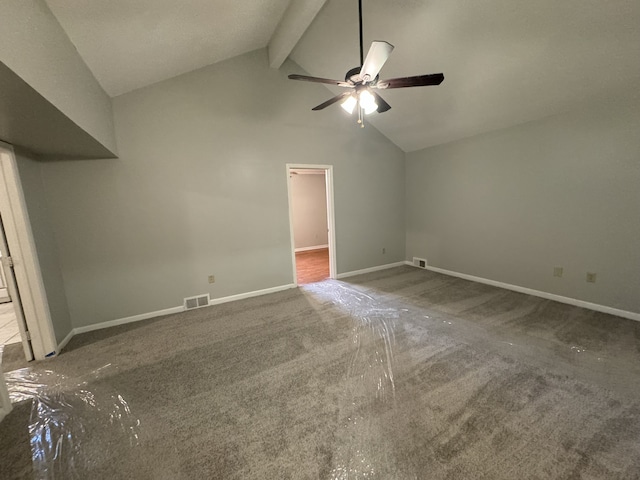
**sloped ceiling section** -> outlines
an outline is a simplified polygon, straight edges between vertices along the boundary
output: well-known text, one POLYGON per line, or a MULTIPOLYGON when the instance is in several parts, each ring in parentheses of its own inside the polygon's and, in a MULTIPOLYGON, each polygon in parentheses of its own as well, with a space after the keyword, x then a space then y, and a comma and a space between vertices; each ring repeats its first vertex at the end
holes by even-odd
MULTIPOLYGON (((536 2, 516 0, 363 0, 365 50, 372 40, 386 40, 397 47, 382 71, 382 78, 444 72, 446 81, 440 86, 386 91, 383 95, 393 108, 387 113, 370 115, 369 121, 398 147, 409 152, 564 112, 592 98, 610 96, 640 86, 640 3, 636 0, 601 1, 591 0, 540 0, 536 2)), ((271 65, 277 68, 293 48, 290 57, 308 74, 341 79, 347 70, 358 65, 358 0, 191 0, 183 3, 170 0, 111 0, 45 0, 108 95, 115 96, 268 45, 271 65)), ((334 107, 318 113, 352 125, 342 110, 334 107)), ((309 89, 325 89, 321 84, 308 84, 309 89)))
POLYGON ((36 154, 40 159, 77 158, 85 159, 96 158, 113 158, 114 154, 52 104, 4 64, 0 61, 0 140, 5 141, 17 147, 22 147, 36 154))
POLYGON ((194 0, 186 1, 164 0, 45 0, 106 92, 113 97, 156 82, 266 46, 288 5, 290 0, 194 0))
POLYGON ((327 0, 294 0, 291 1, 270 41, 268 46, 270 65, 273 68, 278 68, 282 65, 323 6, 327 0))
MULTIPOLYGON (((2 117, 2 135, 12 132, 5 140, 16 142, 17 126, 27 129, 19 137, 23 140, 31 138, 28 134, 30 122, 33 130, 37 131, 45 125, 44 118, 51 120, 56 119, 52 134, 65 134, 58 140, 20 144, 27 148, 41 152, 43 145, 62 144, 63 139, 84 137, 84 132, 96 142, 80 142, 86 147, 77 152, 76 147, 63 148, 67 151, 72 150, 77 154, 94 157, 108 151, 110 157, 116 153, 116 145, 111 100, 98 83, 57 20, 42 0, 15 1, 0 2, 0 61, 5 67, 0 72, 5 77, 1 80, 7 89, 1 93, 3 106, 2 117), (15 92, 18 97, 11 99, 8 91, 15 92), (44 117, 37 116, 35 112, 48 114, 44 117), (19 104, 15 100, 19 97, 24 103, 19 104), (26 84, 18 83, 14 75, 26 84), (47 107, 44 102, 51 103, 47 107)), ((57 147, 49 153, 61 153, 57 147)))

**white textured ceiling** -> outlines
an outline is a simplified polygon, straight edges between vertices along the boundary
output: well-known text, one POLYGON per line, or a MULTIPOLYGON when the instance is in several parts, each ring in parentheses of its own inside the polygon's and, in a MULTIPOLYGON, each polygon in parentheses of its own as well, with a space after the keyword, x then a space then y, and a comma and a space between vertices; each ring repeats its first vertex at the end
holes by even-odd
POLYGON ((263 47, 267 45, 290 0, 45 0, 49 7, 67 33, 95 77, 109 95, 114 96, 263 47))
MULTIPOLYGON (((380 76, 384 78, 443 72, 446 78, 442 86, 401 89, 381 92, 393 108, 388 112, 368 117, 372 124, 398 146, 407 152, 567 111, 590 99, 640 88, 640 0, 526 0, 363 0, 365 51, 372 40, 386 40, 396 47, 380 76)), ((106 92, 113 96, 267 45, 290 0, 171 0, 45 0, 106 92)), ((291 54, 291 58, 311 75, 342 79, 347 70, 358 65, 357 0, 328 0, 291 54)), ((316 114, 333 116, 347 128, 352 126, 344 111, 335 105, 316 114)), ((308 89, 324 89, 323 85, 308 83, 308 89)))

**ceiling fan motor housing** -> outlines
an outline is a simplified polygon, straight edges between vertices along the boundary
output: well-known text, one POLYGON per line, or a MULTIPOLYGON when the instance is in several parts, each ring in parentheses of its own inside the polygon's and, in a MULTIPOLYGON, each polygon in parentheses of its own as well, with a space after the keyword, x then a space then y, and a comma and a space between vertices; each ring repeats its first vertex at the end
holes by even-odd
POLYGON ((359 74, 361 69, 361 66, 350 69, 346 74, 345 77, 345 81, 350 81, 354 83, 358 83, 360 80, 359 74))
MULTIPOLYGON (((355 84, 361 83, 363 80, 359 75, 362 67, 361 66, 355 67, 351 69, 346 73, 345 77, 345 81, 350 81, 355 84)), ((376 76, 376 78, 367 82, 370 84, 375 84, 380 76, 376 76)))

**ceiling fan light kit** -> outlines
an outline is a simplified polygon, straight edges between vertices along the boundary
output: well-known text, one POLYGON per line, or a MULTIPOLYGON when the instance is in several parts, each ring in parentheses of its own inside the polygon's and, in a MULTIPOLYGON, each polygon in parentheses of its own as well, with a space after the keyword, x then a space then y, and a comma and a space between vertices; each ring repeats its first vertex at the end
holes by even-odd
POLYGON ((396 78, 379 81, 379 73, 395 47, 386 41, 373 41, 366 58, 363 59, 362 0, 358 0, 359 10, 360 54, 361 67, 356 67, 348 71, 344 81, 294 74, 288 75, 289 79, 327 84, 349 89, 350 90, 335 96, 312 109, 316 111, 321 110, 342 100, 341 107, 348 113, 352 115, 357 106, 358 116, 358 124, 364 127, 364 116, 375 112, 382 113, 389 111, 391 107, 375 90, 424 86, 433 86, 441 84, 445 77, 442 73, 396 78))
POLYGON ((342 102, 341 106, 347 113, 352 114, 356 105, 358 102, 358 100, 355 95, 351 95, 347 97, 347 99, 343 102, 342 102))

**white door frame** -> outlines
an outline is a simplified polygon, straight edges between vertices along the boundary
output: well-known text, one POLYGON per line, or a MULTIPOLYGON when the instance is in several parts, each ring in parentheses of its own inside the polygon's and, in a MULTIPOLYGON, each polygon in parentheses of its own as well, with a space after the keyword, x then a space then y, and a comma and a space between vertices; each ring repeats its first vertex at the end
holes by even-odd
POLYGON ((12 303, 12 307, 18 328, 25 357, 28 361, 33 360, 34 356, 25 319, 20 296, 16 281, 15 273, 10 250, 7 241, 4 227, 2 219, 0 214, 0 251, 2 254, 0 269, 7 280, 6 285, 7 295, 12 303))
POLYGON ((336 251, 335 228, 334 194, 333 177, 333 165, 305 164, 286 164, 286 174, 288 194, 291 249, 294 283, 297 287, 298 283, 296 268, 294 231, 293 224, 293 204, 291 184, 291 170, 300 169, 324 170, 325 174, 327 201, 328 245, 329 243, 329 266, 330 272, 329 276, 332 280, 336 278, 336 251))
POLYGON ((29 332, 33 352, 35 360, 41 360, 57 354, 57 345, 43 281, 25 201, 14 152, 12 146, 0 141, 0 212, 2 216, 7 241, 13 261, 16 282, 18 287, 27 328, 29 332))

